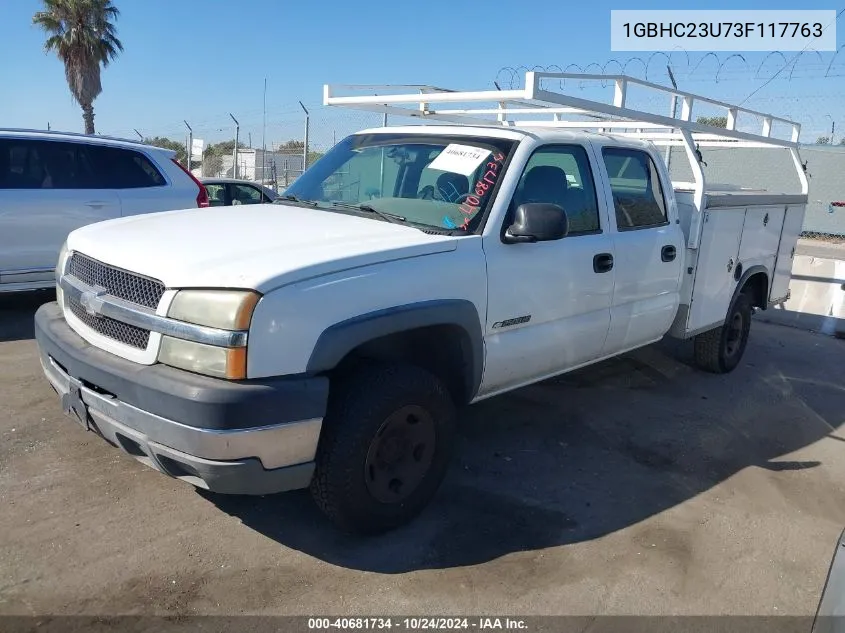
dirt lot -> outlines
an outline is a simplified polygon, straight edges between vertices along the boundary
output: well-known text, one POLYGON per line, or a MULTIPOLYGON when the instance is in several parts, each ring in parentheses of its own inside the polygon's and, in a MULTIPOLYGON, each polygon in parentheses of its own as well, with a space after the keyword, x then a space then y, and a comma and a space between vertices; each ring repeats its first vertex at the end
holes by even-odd
POLYGON ((414 525, 376 540, 355 540, 334 532, 302 492, 260 499, 213 497, 150 470, 62 417, 56 397, 41 375, 30 323, 41 297, 0 302, 0 613, 7 614, 519 614, 813 614, 835 544, 845 519, 845 341, 757 322, 743 365, 727 378, 702 374, 689 367, 689 345, 664 344, 473 406, 463 414, 459 455, 435 503, 414 525))

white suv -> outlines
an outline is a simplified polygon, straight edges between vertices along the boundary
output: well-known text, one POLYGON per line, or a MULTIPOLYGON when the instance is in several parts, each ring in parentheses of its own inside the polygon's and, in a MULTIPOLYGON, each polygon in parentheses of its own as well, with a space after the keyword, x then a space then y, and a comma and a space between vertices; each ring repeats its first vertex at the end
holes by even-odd
POLYGON ((61 245, 71 231, 82 226, 113 218, 154 212, 209 206, 206 188, 175 160, 175 152, 127 140, 67 133, 0 129, 0 293, 53 287, 55 283, 55 267, 61 245))

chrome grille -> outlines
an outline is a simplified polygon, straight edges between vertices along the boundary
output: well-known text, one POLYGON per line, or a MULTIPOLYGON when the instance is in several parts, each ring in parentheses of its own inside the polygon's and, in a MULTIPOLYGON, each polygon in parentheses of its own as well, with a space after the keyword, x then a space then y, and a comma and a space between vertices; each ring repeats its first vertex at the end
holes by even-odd
POLYGON ((66 300, 67 306, 75 316, 87 326, 100 334, 130 346, 140 349, 145 350, 148 343, 150 331, 100 315, 96 316, 89 314, 76 298, 68 296, 66 300))
POLYGON ((114 267, 105 264, 79 253, 75 253, 71 256, 67 272, 89 286, 101 286, 111 295, 130 302, 153 309, 157 308, 166 288, 161 282, 114 267))

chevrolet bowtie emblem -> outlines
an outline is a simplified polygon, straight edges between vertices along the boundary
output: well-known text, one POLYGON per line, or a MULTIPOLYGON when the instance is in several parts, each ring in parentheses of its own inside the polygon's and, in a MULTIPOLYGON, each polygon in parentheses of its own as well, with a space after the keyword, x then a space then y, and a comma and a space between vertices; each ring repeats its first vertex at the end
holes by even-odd
POLYGON ((94 286, 94 287, 83 292, 80 297, 80 303, 88 315, 97 317, 101 316, 101 312, 104 301, 102 297, 107 294, 107 290, 100 286, 94 286))

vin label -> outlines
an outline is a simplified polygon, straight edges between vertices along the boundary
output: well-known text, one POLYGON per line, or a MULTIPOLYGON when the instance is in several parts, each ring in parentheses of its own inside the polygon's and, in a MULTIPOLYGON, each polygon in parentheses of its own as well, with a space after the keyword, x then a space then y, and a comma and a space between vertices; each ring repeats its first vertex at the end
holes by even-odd
POLYGON ((774 51, 801 51, 806 49, 818 51, 836 51, 836 10, 723 10, 710 9, 706 10, 611 10, 611 51, 670 52, 674 50, 699 51, 769 52, 774 51))

